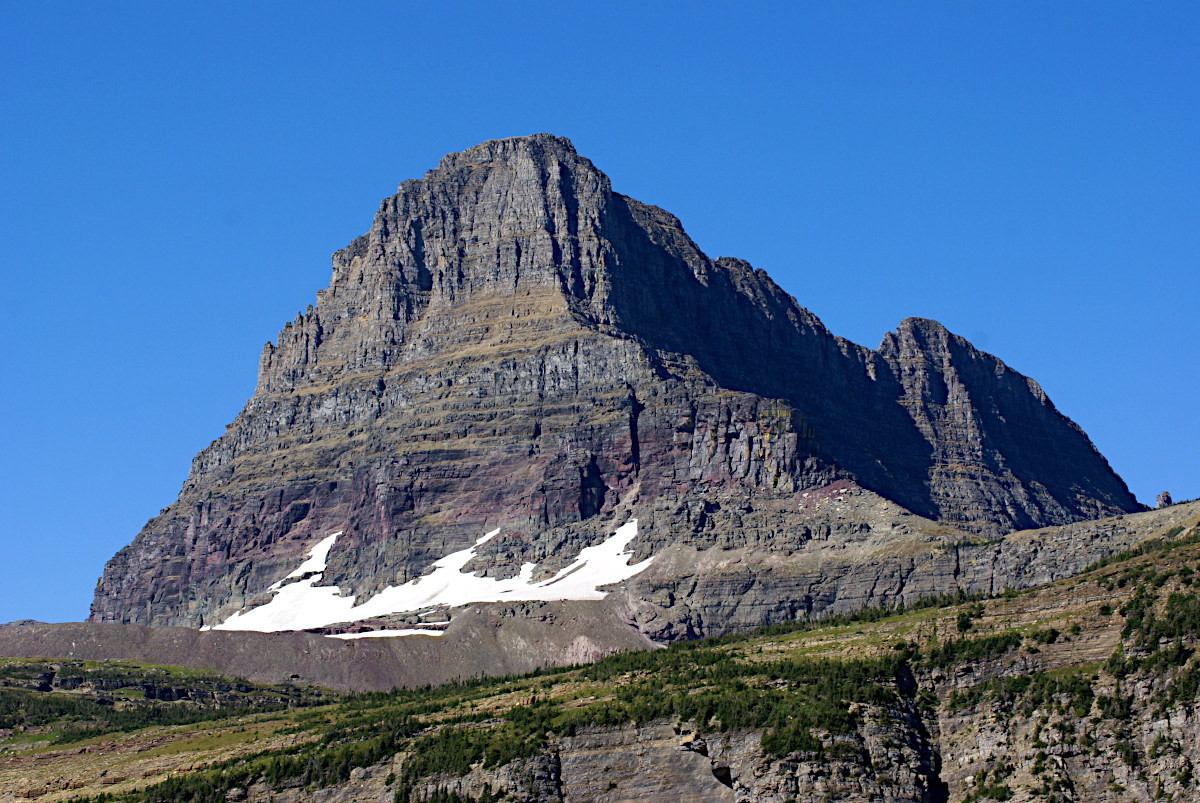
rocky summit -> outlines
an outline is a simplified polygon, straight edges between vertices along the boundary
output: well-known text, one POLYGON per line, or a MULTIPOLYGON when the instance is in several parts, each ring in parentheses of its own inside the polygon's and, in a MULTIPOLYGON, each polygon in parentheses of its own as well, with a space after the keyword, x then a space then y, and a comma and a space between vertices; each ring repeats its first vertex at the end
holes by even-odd
POLYGON ((540 135, 492 141, 446 157, 421 179, 405 181, 378 209, 368 232, 334 254, 330 285, 261 352, 256 392, 222 435, 197 455, 179 496, 108 563, 95 592, 91 621, 229 629, 308 630, 349 637, 369 632, 436 633, 461 605, 512 600, 515 617, 569 600, 600 600, 641 638, 668 641, 956 590, 993 592, 1059 578, 1130 542, 1121 515, 1142 509, 1080 428, 1058 411, 1038 385, 931 320, 907 318, 874 351, 837 337, 762 271, 741 260, 703 255, 671 214, 614 192, 607 177, 562 138, 540 135))

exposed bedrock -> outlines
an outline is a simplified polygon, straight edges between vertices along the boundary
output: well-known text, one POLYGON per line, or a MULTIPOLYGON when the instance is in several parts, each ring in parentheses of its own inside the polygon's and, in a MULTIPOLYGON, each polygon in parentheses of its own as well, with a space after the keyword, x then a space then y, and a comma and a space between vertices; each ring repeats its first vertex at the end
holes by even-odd
MULTIPOLYGON (((321 538, 340 530, 324 580, 360 597, 421 575, 432 562, 499 527, 472 569, 503 577, 530 561, 546 576, 633 516, 639 518, 638 557, 741 548, 786 562, 787 556, 838 550, 835 525, 815 516, 802 495, 849 482, 935 529, 985 536, 1133 511, 1138 504, 1078 427, 1058 412, 1037 385, 930 321, 908 319, 875 352, 836 337, 764 273, 739 260, 704 256, 669 213, 612 192, 608 179, 561 138, 537 135, 490 142, 446 157, 422 179, 406 181, 379 208, 368 232, 334 255, 331 284, 261 353, 257 389, 224 434, 197 455, 179 497, 108 563, 96 590, 92 620, 161 625, 210 625, 259 600, 321 538)), ((661 633, 708 632, 885 593, 831 585, 833 575, 797 564, 778 575, 793 578, 767 591, 741 590, 741 605, 699 604, 661 633)), ((883 574, 904 578, 905 588, 942 589, 941 562, 908 570, 888 562, 883 574)), ((870 537, 885 540, 903 535, 881 527, 870 537)), ((696 587, 725 585, 719 573, 696 587)), ((871 575, 869 561, 853 577, 871 575)))
POLYGON ((810 506, 803 537, 763 549, 760 539, 769 534, 778 514, 766 510, 742 515, 736 538, 673 545, 612 598, 623 618, 656 642, 709 636, 808 617, 849 612, 870 606, 910 605, 937 594, 992 594, 1038 586, 1075 575, 1103 558, 1193 526, 1200 515, 1200 503, 1063 526, 1016 532, 999 539, 984 540, 926 521, 869 492, 840 484, 808 495, 810 506))

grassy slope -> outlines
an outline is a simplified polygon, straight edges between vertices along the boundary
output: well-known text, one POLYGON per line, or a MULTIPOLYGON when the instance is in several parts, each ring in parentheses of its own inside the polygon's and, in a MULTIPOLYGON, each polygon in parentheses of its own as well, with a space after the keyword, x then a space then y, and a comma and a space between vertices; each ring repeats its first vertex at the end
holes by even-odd
POLYGON ((831 758, 844 749, 862 706, 917 706, 927 720, 940 722, 943 756, 985 736, 981 711, 1006 733, 1008 749, 943 766, 953 800, 1004 799, 1011 795, 1049 799, 1078 794, 1067 771, 1059 772, 1046 756, 1051 743, 1094 763, 1112 762, 1101 782, 1111 791, 1136 782, 1165 797, 1196 794, 1195 780, 1176 763, 1160 760, 1171 745, 1138 742, 1127 723, 1179 705, 1194 706, 1200 684, 1200 661, 1193 654, 1200 615, 1200 532, 1193 526, 1174 530, 1079 576, 1028 592, 975 600, 941 600, 904 612, 867 611, 851 617, 614 656, 589 666, 420 690, 358 696, 330 705, 251 714, 244 708, 228 719, 181 725, 166 724, 80 741, 66 751, 17 730, 0 739, 0 788, 48 792, 44 800, 105 793, 129 800, 224 800, 226 790, 259 782, 273 788, 330 786, 349 780, 352 770, 402 754, 390 786, 403 799, 429 775, 461 776, 473 766, 495 767, 545 750, 549 743, 591 726, 662 720, 694 721, 702 734, 741 729, 760 732, 763 754, 831 758), (902 682, 909 671, 921 682, 918 688, 902 682), (1155 767, 1168 767, 1171 776, 1154 777, 1155 767))

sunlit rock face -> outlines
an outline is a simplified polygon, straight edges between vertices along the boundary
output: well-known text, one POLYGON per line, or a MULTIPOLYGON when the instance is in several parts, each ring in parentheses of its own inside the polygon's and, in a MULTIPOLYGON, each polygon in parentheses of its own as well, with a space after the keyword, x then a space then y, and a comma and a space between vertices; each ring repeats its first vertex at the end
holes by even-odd
MULTIPOLYGON (((559 137, 539 135, 488 142, 442 159, 436 168, 381 203, 368 232, 334 255, 331 284, 260 355, 257 391, 221 437, 197 455, 179 497, 110 561, 96 590, 92 620, 214 627, 272 602, 280 582, 335 531, 320 582, 360 601, 419 579, 447 556, 476 549, 461 571, 497 581, 545 582, 636 517, 630 564, 656 557, 618 596, 632 625, 658 638, 675 638, 806 615, 843 599, 827 574, 800 583, 789 556, 841 549, 840 543, 898 544, 918 530, 934 538, 987 535, 1135 510, 1136 502, 1080 429, 1056 410, 1037 385, 930 321, 907 320, 874 351, 837 338, 764 273, 737 259, 705 257, 670 213, 612 192, 608 178, 559 137), (718 553, 737 548, 762 567, 752 588, 729 582, 718 553), (851 516, 805 502, 850 487, 851 516)), ((950 584, 960 574, 944 567, 916 577, 913 566, 880 560, 876 577, 898 577, 899 589, 950 584)), ((887 582, 866 595, 871 603, 890 594, 887 582)))

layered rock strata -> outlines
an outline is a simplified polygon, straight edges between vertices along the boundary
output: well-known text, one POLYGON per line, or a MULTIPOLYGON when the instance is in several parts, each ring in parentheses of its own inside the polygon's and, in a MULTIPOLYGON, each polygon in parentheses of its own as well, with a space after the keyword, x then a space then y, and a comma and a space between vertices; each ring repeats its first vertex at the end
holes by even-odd
MULTIPOLYGON (((343 531, 329 558, 325 581, 361 598, 421 575, 434 561, 501 527, 475 569, 508 577, 529 561, 546 577, 631 517, 642 521, 636 546, 641 557, 669 549, 705 551, 753 537, 756 550, 781 560, 828 525, 805 506, 803 495, 847 481, 942 526, 991 537, 1019 528, 1060 524, 1136 510, 1137 503, 1078 427, 1058 412, 1037 385, 930 321, 907 319, 875 352, 836 337, 764 273, 737 259, 709 259, 691 242, 674 216, 611 191, 609 180, 564 139, 540 135, 488 142, 444 159, 422 179, 404 182, 380 207, 368 232, 334 255, 331 285, 262 352, 256 392, 222 436, 197 455, 179 497, 108 563, 96 590, 91 620, 161 625, 211 625, 254 603, 328 533, 343 531)), ((662 629, 639 620, 649 632, 668 637, 697 630, 685 623, 662 629)), ((761 615, 733 616, 718 626, 764 623, 761 615)), ((790 616, 812 607, 790 599, 776 601, 790 616)))

